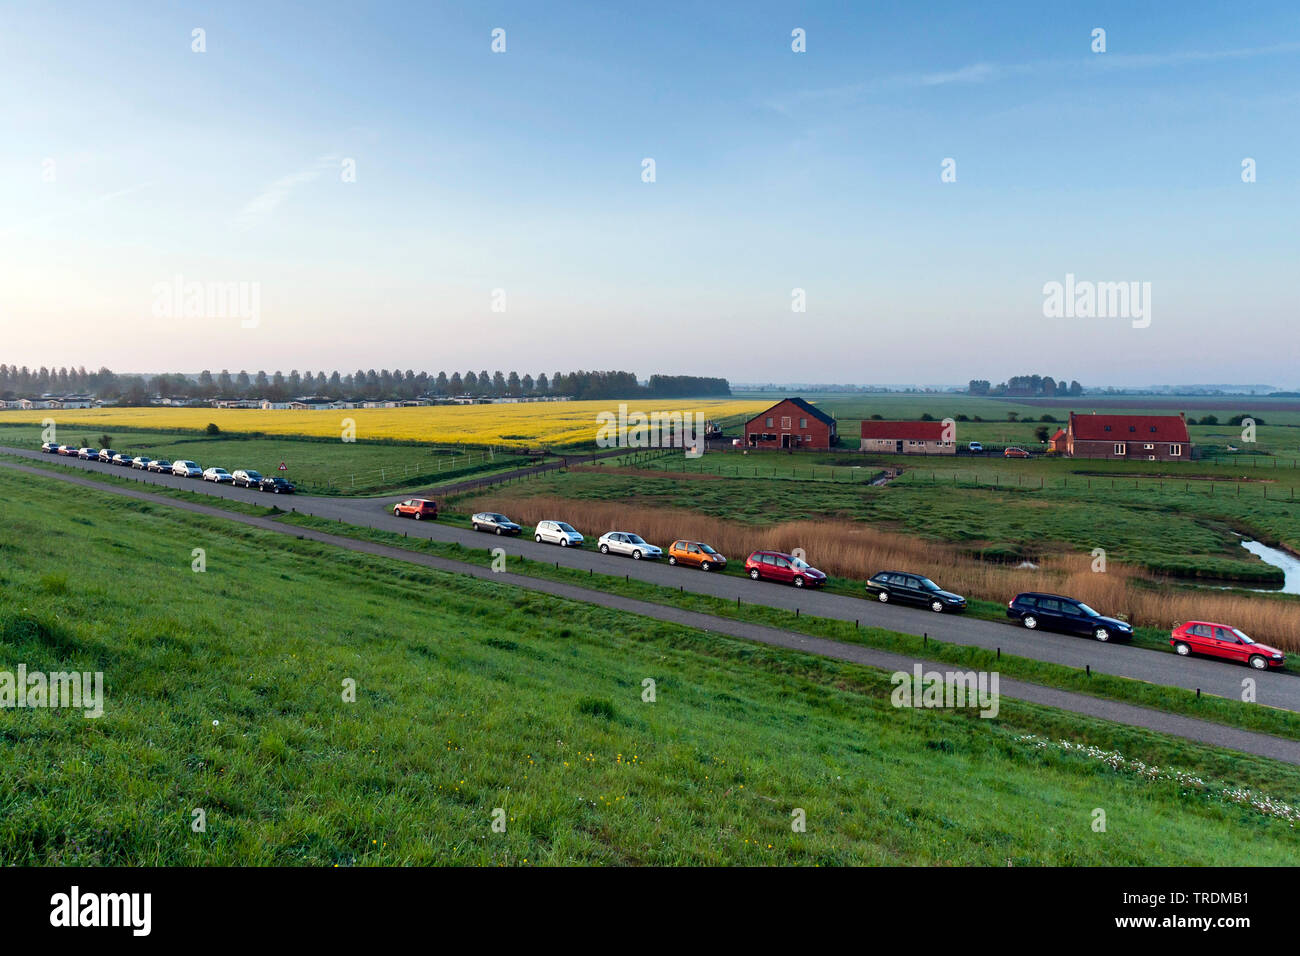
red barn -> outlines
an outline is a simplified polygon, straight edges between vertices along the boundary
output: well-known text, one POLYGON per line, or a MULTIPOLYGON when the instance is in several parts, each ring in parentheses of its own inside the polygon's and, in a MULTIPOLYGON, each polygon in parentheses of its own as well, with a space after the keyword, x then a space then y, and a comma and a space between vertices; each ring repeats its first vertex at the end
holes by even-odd
POLYGON ((860 450, 888 453, 941 455, 945 454, 956 455, 955 427, 943 421, 898 421, 864 420, 861 424, 860 450))
POLYGON ((799 397, 785 399, 748 421, 745 427, 745 445, 750 448, 768 448, 814 450, 829 450, 837 439, 837 425, 834 418, 799 397))
POLYGON ((1192 446, 1184 415, 1077 415, 1071 411, 1065 441, 1065 452, 1071 457, 1170 461, 1191 460, 1192 446))

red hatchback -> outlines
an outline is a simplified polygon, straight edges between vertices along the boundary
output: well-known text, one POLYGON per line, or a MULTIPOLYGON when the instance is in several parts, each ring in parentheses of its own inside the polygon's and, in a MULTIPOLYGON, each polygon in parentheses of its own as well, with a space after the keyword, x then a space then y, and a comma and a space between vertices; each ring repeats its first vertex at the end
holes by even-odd
POLYGON ((424 518, 437 518, 437 505, 435 501, 424 499, 410 499, 396 504, 393 509, 394 516, 399 517, 405 516, 420 520, 424 518))
POLYGON ((823 585, 826 580, 826 575, 797 557, 785 553, 769 551, 756 551, 747 558, 745 564, 746 573, 754 580, 765 579, 792 584, 797 587, 815 587, 823 585))
POLYGON ((1270 667, 1281 667, 1285 662, 1284 654, 1279 650, 1256 642, 1239 629, 1215 623, 1194 621, 1180 624, 1172 631, 1170 643, 1181 657, 1196 653, 1244 663, 1262 671, 1270 667))

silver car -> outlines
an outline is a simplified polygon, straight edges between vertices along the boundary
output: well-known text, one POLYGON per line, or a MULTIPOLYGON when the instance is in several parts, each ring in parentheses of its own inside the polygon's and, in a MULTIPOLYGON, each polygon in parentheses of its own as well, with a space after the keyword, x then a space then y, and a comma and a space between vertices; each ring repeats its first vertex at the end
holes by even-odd
POLYGON ((203 473, 198 464, 190 460, 181 460, 173 463, 172 468, 172 474, 176 476, 194 478, 201 478, 203 473))
POLYGON ((543 520, 536 525, 534 537, 538 543, 549 543, 558 544, 562 547, 579 546, 583 543, 583 536, 570 525, 563 521, 543 520))
POLYGON ((660 558, 663 554, 662 549, 647 542, 637 534, 628 532, 610 531, 598 538, 598 546, 601 553, 626 555, 638 560, 645 558, 660 558))

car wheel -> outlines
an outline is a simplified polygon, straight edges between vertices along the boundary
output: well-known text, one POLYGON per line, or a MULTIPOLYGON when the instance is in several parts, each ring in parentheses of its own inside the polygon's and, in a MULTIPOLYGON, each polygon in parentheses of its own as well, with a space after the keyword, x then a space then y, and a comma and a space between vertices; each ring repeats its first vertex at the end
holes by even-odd
POLYGON ((1026 615, 1022 620, 1023 625, 1028 629, 1037 629, 1038 623, 1036 616, 1032 615, 1026 615))
POLYGON ((804 587, 805 581, 803 577, 798 575, 794 577, 793 582, 794 586, 800 588, 804 587))
POLYGON ((890 594, 886 591, 881 591, 878 595, 878 601, 882 603, 888 603, 890 599, 890 594))
POLYGON ((475 532, 479 532, 482 530, 478 524, 473 524, 472 528, 475 532))
POLYGON ((936 613, 942 613, 944 606, 942 602, 938 600, 934 600, 930 605, 931 610, 936 613))
POLYGON ((1110 633, 1105 627, 1099 627, 1094 630, 1093 635, 1096 640, 1100 642, 1107 642, 1110 638, 1110 633))
POLYGON ((542 543, 542 537, 540 534, 536 534, 535 537, 535 541, 538 543, 542 543))
POLYGON ((602 544, 599 549, 602 554, 609 554, 609 549, 608 545, 602 544))
POLYGON ((639 549, 633 551, 632 556, 634 560, 640 560, 642 557, 642 553, 639 549))
POLYGON ((569 541, 567 537, 560 540, 560 546, 563 548, 567 548, 569 545, 569 541))
POLYGON ((1267 661, 1263 656, 1257 655, 1253 655, 1249 660, 1250 667, 1260 670, 1264 670, 1267 666, 1267 661))
POLYGON ((1180 642, 1175 645, 1175 652, 1180 656, 1188 656, 1190 653, 1190 646, 1184 643, 1180 642))
POLYGON ((706 572, 711 570, 711 563, 706 561, 701 563, 701 569, 706 572))
POLYGON ((759 580, 760 572, 756 568, 750 570, 749 575, 755 581, 759 580))
POLYGON ((394 517, 400 517, 400 511, 396 508, 394 508, 393 513, 394 517))
POLYGON ((677 559, 673 556, 670 555, 668 561, 669 564, 675 566, 677 563, 677 559))
POLYGON ((495 530, 496 535, 500 536, 503 533, 501 528, 497 527, 495 530))
POLYGON ((416 512, 414 516, 415 520, 418 520, 416 521, 422 520, 422 515, 420 512, 416 512))
POLYGON ((277 487, 273 489, 273 493, 277 494, 281 493, 281 488, 277 487))

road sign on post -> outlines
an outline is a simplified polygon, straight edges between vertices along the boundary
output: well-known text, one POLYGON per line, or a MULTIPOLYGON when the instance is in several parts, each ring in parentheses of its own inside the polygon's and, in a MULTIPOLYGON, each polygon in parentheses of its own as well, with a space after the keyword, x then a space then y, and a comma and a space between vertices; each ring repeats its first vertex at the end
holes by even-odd
POLYGON ((287 471, 287 464, 283 461, 279 464, 278 469, 280 471, 287 471))

